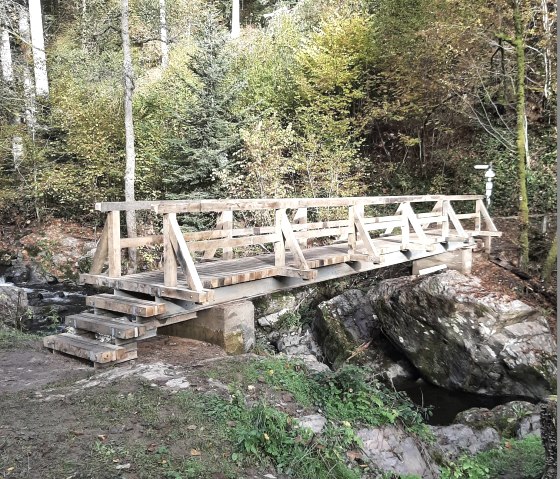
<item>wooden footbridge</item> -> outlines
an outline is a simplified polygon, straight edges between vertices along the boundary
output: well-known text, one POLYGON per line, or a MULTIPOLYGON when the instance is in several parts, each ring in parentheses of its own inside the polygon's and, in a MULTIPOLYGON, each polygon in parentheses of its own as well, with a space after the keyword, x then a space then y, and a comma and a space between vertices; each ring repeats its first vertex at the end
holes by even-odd
POLYGON ((483 202, 483 196, 473 195, 449 196, 436 195, 302 199, 246 199, 183 201, 150 201, 98 203, 95 209, 107 215, 90 272, 79 277, 82 283, 110 288, 114 293, 89 296, 86 301, 93 311, 66 317, 66 323, 75 328, 76 334, 67 333, 46 337, 43 342, 46 347, 102 364, 126 361, 137 357, 137 341, 153 336, 158 328, 195 318, 199 311, 240 299, 249 298, 419 259, 449 251, 472 247, 476 237, 484 238, 487 249, 492 237, 500 236, 483 202), (122 271, 122 249, 163 244, 163 264, 161 270, 127 274, 122 271), (147 210, 161 218, 162 234, 131 238, 121 237, 121 212, 147 210), (202 213, 216 217, 216 228, 204 231, 182 231, 180 216, 202 213), (261 225, 247 226, 247 218, 251 218, 251 225, 260 220, 261 225))

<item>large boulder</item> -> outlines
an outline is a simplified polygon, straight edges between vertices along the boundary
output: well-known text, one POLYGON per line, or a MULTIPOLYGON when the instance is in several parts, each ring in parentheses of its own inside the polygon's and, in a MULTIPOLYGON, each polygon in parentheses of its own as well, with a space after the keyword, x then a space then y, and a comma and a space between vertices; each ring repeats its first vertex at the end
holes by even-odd
POLYGON ((394 425, 367 429, 362 429, 356 432, 362 443, 361 447, 366 460, 377 470, 385 472, 391 472, 399 476, 418 476, 424 479, 431 479, 438 476, 437 467, 429 455, 424 452, 426 448, 416 439, 394 425))
POLYGON ((497 446, 500 442, 500 437, 498 433, 495 429, 489 427, 482 429, 474 429, 462 424, 456 424, 448 426, 429 426, 435 437, 437 446, 444 455, 450 460, 455 460, 461 456, 466 454, 472 456, 497 446))
POLYGON ((408 358, 428 381, 445 388, 489 395, 509 395, 539 398, 547 396, 554 387, 556 372, 556 347, 545 317, 537 310, 517 300, 486 290, 476 278, 465 276, 455 271, 447 271, 440 274, 416 278, 404 277, 383 281, 369 291, 368 296, 384 333, 408 358))
POLYGON ((357 347, 380 336, 380 326, 375 317, 370 303, 365 293, 356 289, 351 289, 336 297, 318 304, 319 314, 314 324, 314 329, 319 342, 322 347, 326 360, 336 367, 343 362, 355 351, 357 347))
POLYGON ((417 372, 407 359, 393 347, 381 333, 381 326, 373 310, 367 294, 357 289, 350 289, 335 297, 318 305, 318 314, 313 326, 315 335, 324 355, 324 359, 336 369, 348 360, 369 367, 375 375, 382 379, 396 384, 407 379, 417 377, 417 372))
POLYGON ((23 320, 24 320, 28 310, 28 301, 27 294, 25 290, 16 286, 2 283, 0 286, 0 327, 4 324, 13 327, 20 327, 23 320))
POLYGON ((531 434, 540 434, 539 413, 539 406, 525 401, 512 401, 505 404, 496 406, 492 409, 482 408, 472 408, 458 413, 453 422, 456 424, 462 424, 477 429, 484 429, 488 427, 496 429, 502 437, 509 438, 517 437, 521 438, 531 434))

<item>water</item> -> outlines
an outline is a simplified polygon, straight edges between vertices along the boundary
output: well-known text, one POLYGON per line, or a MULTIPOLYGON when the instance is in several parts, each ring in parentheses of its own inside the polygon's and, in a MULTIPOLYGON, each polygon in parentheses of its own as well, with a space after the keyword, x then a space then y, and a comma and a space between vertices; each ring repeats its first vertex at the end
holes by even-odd
POLYGON ((399 386, 399 390, 405 392, 415 404, 431 408, 432 416, 427 420, 428 424, 435 425, 448 425, 452 423, 456 415, 460 412, 474 407, 491 409, 499 405, 516 400, 534 401, 526 398, 513 396, 504 396, 498 397, 481 395, 457 391, 451 391, 431 384, 421 379, 404 383, 399 386))

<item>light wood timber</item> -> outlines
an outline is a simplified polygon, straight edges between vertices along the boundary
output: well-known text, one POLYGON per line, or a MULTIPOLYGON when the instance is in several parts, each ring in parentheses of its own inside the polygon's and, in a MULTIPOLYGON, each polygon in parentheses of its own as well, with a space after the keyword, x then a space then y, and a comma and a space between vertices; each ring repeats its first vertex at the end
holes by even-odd
POLYGON ((98 242, 90 270, 91 274, 98 274, 102 272, 105 263, 108 259, 108 231, 109 229, 107 224, 108 220, 106 219, 105 225, 103 229, 102 234, 98 242))
POLYGON ((128 275, 117 279, 108 277, 104 275, 80 274, 80 283, 114 288, 120 290, 151 295, 151 296, 166 297, 181 300, 191 301, 197 303, 202 304, 210 302, 213 298, 214 293, 210 290, 196 291, 191 290, 187 287, 183 288, 177 287, 169 287, 164 285, 152 284, 145 280, 137 279, 132 275, 128 275))
POLYGON ((175 251, 177 250, 177 246, 175 237, 172 231, 169 219, 169 214, 165 214, 163 217, 163 238, 165 238, 163 245, 164 246, 163 255, 164 283, 166 287, 177 287, 177 259, 175 251))
POLYGON ((121 255, 120 232, 120 215, 119 211, 110 211, 107 216, 108 240, 108 252, 109 274, 112 277, 117 277, 121 276, 121 255))
POLYGON ((86 297, 86 304, 93 307, 117 312, 133 316, 150 317, 165 313, 165 305, 150 301, 107 294, 99 294, 101 295, 90 296, 86 297))
POLYGON ((186 276, 187 282, 190 288, 196 291, 202 291, 203 287, 186 243, 183 237, 175 214, 173 213, 168 214, 169 219, 169 223, 171 231, 171 236, 173 236, 176 243, 172 242, 172 245, 175 251, 175 254, 183 270, 184 275, 186 276))
POLYGON ((275 264, 276 267, 284 267, 286 264, 286 255, 285 244, 283 239, 282 228, 282 215, 285 215, 286 213, 285 209, 277 209, 275 212, 275 233, 277 237, 277 241, 274 242, 275 264))
POLYGON ((43 338, 43 343, 45 347, 61 352, 98 363, 105 363, 117 361, 123 359, 126 354, 126 349, 106 343, 102 343, 96 340, 89 339, 82 336, 73 335, 68 333, 61 333, 63 334, 54 335, 43 338))
POLYGON ((129 339, 136 338, 144 334, 146 330, 145 326, 133 323, 124 318, 118 319, 101 316, 90 313, 81 313, 65 317, 65 324, 81 330, 89 331, 104 335, 111 336, 120 339, 129 339))

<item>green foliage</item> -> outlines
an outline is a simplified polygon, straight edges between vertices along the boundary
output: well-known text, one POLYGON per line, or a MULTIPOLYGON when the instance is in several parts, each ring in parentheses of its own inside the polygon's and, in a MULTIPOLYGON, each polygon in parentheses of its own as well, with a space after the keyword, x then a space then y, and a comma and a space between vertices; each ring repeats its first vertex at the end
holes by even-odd
POLYGON ((195 76, 194 81, 184 81, 184 86, 192 93, 192 99, 178 124, 178 138, 170 141, 170 157, 164 180, 169 192, 175 196, 197 196, 208 197, 219 195, 219 188, 216 184, 218 172, 227 166, 230 156, 238 149, 239 141, 237 126, 237 120, 232 110, 232 102, 239 86, 228 82, 228 72, 230 68, 230 57, 227 53, 226 44, 226 33, 221 29, 215 16, 211 13, 207 17, 189 66, 195 76))
POLYGON ((441 479, 498 479, 504 477, 512 479, 539 479, 543 474, 545 467, 545 455, 540 437, 533 435, 520 440, 508 440, 504 442, 497 448, 479 454, 474 457, 464 456, 455 462, 449 464, 441 470, 441 479))

